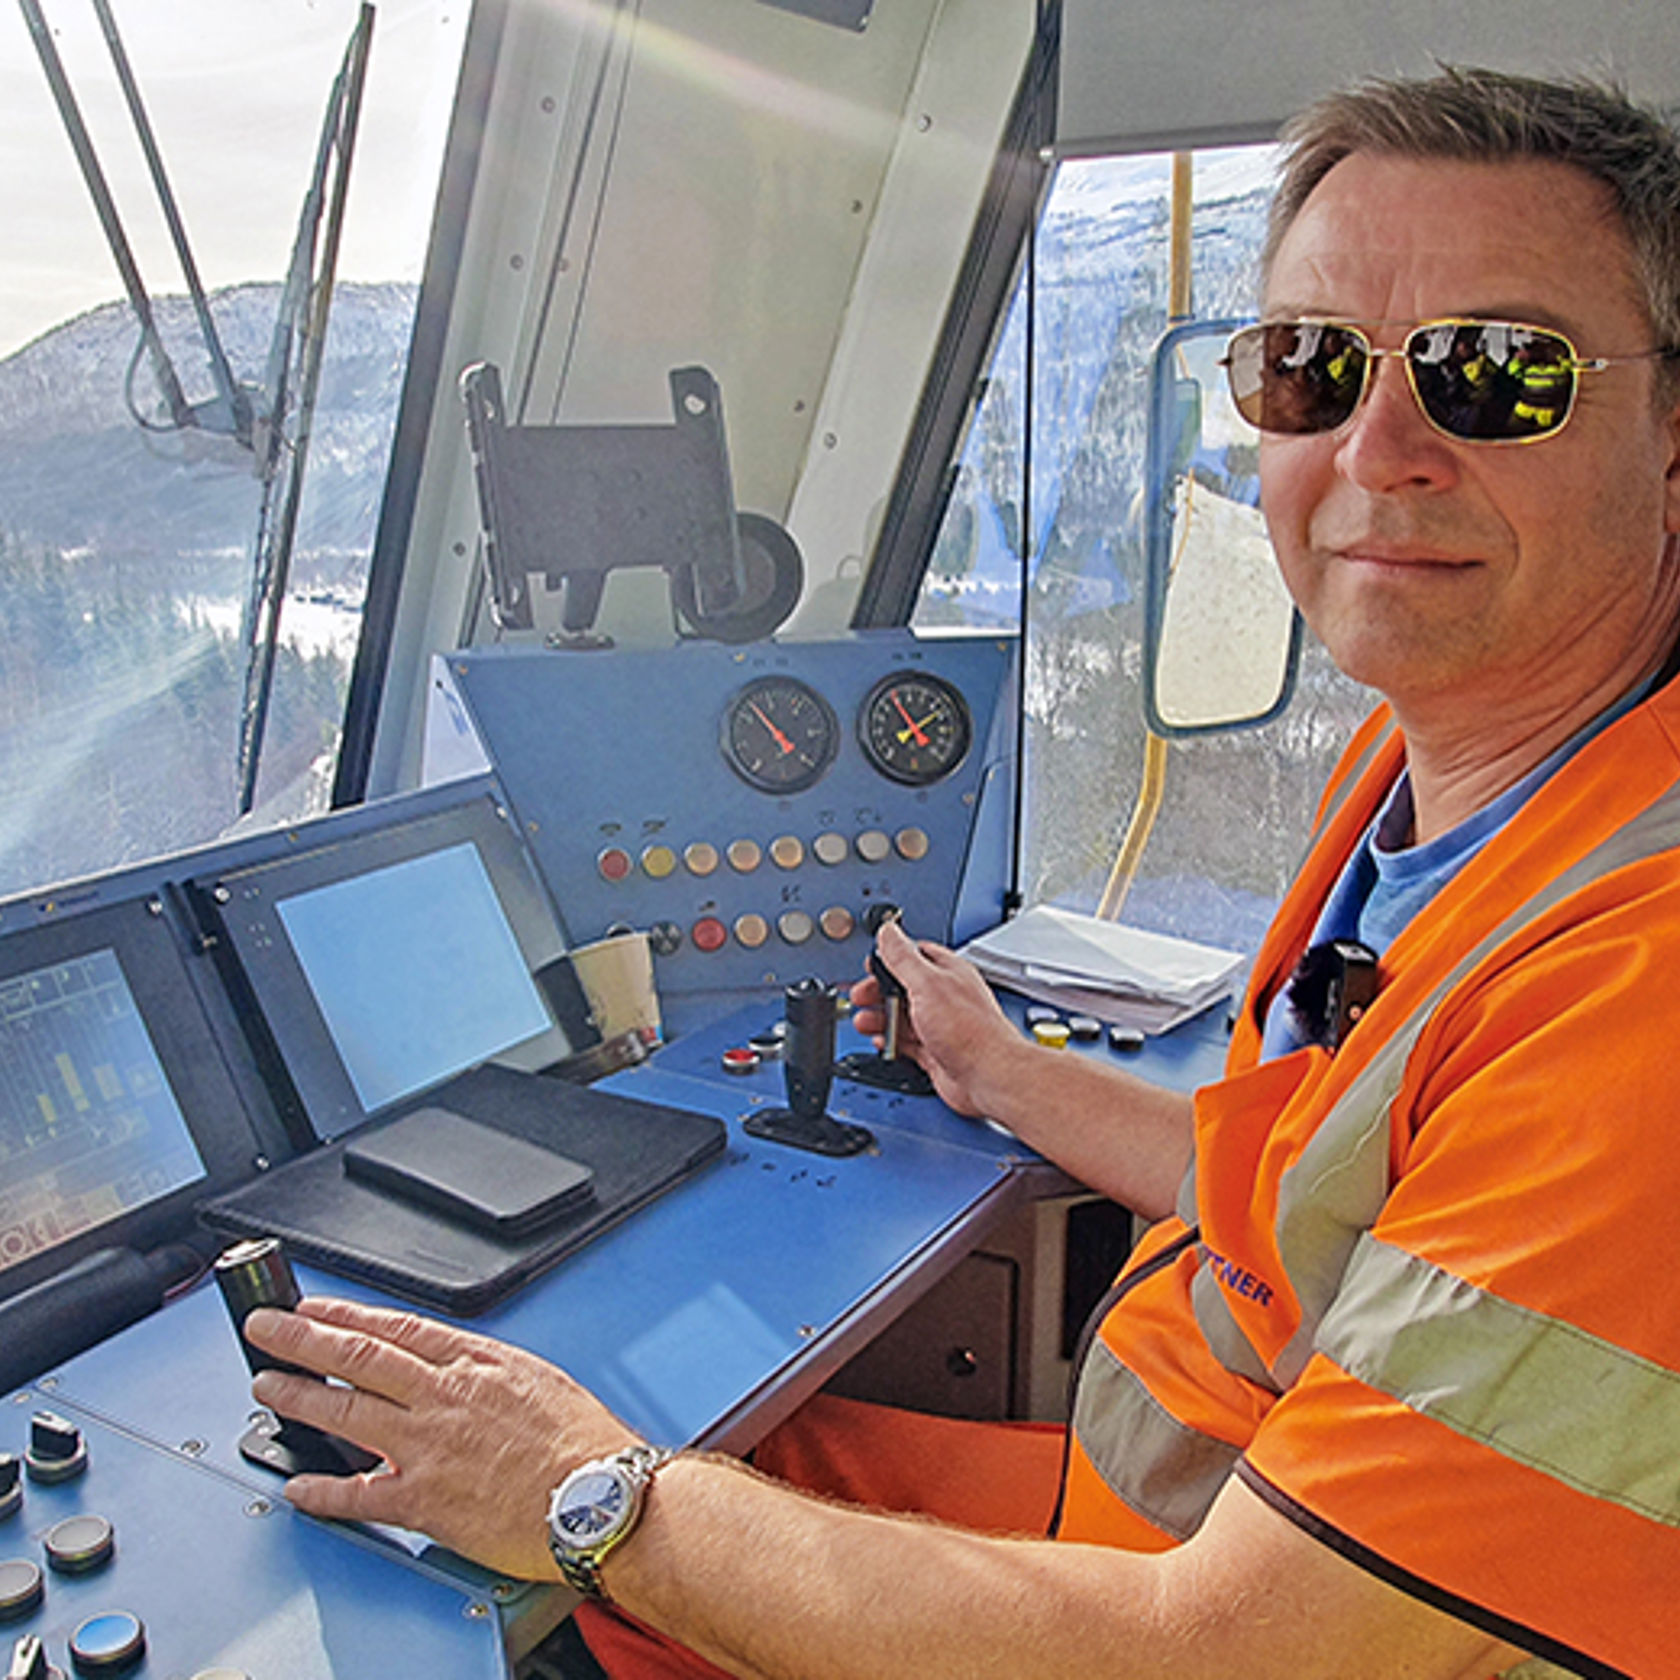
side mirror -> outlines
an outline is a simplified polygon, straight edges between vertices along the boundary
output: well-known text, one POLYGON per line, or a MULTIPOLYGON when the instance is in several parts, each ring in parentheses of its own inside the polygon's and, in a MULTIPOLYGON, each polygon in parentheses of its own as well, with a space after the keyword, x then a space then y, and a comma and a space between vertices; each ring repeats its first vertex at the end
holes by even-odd
POLYGON ((1192 322, 1169 330, 1158 345, 1151 367, 1150 422, 1145 465, 1146 616, 1145 707, 1149 729, 1164 737, 1181 737, 1254 726, 1276 717, 1287 705, 1294 688, 1300 645, 1300 621, 1281 579, 1258 505, 1258 434, 1234 409, 1220 362, 1228 337, 1243 321, 1192 322))

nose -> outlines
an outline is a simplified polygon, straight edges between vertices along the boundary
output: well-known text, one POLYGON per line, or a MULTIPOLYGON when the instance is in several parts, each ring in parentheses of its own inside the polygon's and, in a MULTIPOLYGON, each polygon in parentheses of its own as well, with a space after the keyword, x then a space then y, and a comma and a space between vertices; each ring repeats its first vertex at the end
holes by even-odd
POLYGON ((1362 402, 1341 433, 1337 449, 1337 470, 1362 490, 1380 494, 1406 488, 1441 489, 1457 479, 1458 459, 1450 441, 1434 428, 1422 410, 1410 384, 1403 356, 1395 351, 1377 351, 1362 402))

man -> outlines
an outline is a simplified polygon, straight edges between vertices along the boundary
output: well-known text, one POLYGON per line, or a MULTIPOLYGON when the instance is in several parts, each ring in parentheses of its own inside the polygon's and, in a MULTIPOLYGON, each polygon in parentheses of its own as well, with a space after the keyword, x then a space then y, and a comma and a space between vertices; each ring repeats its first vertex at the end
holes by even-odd
MULTIPOLYGON (((1333 782, 1313 848, 1260 953, 1224 1080, 1190 1101, 1020 1040, 961 960, 885 928, 880 949, 910 993, 911 1046, 956 1109, 995 1117, 1092 1186, 1159 1220, 1130 1266, 1081 1370, 1056 1540, 1024 1539, 823 1502, 729 1462, 685 1454, 656 1467, 638 1523, 598 1567, 615 1604, 733 1674, 783 1676, 1487 1677, 1539 1659, 1581 1675, 1680 1674, 1680 1313, 1668 1275, 1680 1177, 1668 997, 1680 957, 1680 686, 1668 683, 1680 619, 1680 145, 1662 126, 1604 91, 1455 73, 1336 97, 1301 121, 1273 220, 1262 329, 1232 344, 1232 390, 1262 430, 1262 499, 1288 587, 1340 666, 1387 697, 1333 782), (1325 1021, 1309 982, 1356 941, 1379 952, 1381 989, 1357 1020, 1325 1021)), ((370 1477, 292 1485, 305 1510, 414 1525, 502 1571, 549 1578, 548 1492, 579 1466, 635 1446, 633 1434, 559 1372, 526 1355, 413 1318, 311 1302, 301 1318, 253 1317, 253 1342, 353 1386, 264 1374, 262 1401, 378 1450, 390 1467, 370 1477)), ((968 1464, 930 1466, 960 1485, 1043 1477, 983 1439, 968 1464)), ((650 1647, 646 1660, 603 1658, 611 1673, 688 1672, 650 1647)), ((617 1653, 611 1622, 595 1611, 590 1642, 617 1653)))

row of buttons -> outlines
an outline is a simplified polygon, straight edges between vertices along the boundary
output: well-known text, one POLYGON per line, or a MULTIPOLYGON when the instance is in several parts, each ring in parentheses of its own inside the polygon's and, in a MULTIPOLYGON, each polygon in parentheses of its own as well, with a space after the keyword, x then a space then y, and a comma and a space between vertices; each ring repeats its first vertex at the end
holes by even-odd
MULTIPOLYGON (((731 924, 714 915, 701 916, 685 935, 697 950, 709 954, 722 950, 733 940, 745 949, 756 950, 768 943, 773 933, 790 947, 809 943, 819 932, 831 941, 841 942, 850 937, 858 925, 853 911, 835 904, 814 915, 802 909, 789 909, 779 914, 774 921, 754 911, 738 915, 731 924)), ((659 922, 649 930, 650 943, 657 954, 667 956, 682 948, 684 932, 675 922, 659 922)))
POLYGON ((637 858, 620 846, 608 846, 597 854, 597 869, 604 880, 616 883, 628 879, 638 867, 651 879, 664 880, 682 868, 700 879, 714 874, 725 862, 738 874, 752 874, 766 859, 786 872, 800 868, 810 854, 823 866, 838 867, 855 855, 866 864, 879 866, 895 854, 907 862, 920 862, 931 849, 927 831, 910 825, 891 835, 880 829, 865 830, 852 839, 834 830, 823 831, 808 846, 796 835, 781 835, 764 847, 754 839, 738 838, 721 850, 708 841, 693 841, 680 852, 663 842, 646 845, 637 858))

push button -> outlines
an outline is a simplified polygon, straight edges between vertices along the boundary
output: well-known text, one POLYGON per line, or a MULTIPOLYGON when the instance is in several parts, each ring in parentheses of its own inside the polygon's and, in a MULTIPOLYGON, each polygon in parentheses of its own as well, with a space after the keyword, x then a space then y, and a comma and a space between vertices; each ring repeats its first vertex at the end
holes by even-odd
POLYGON ((897 831, 893 841, 900 857, 907 861, 916 862, 925 859, 930 849, 930 840, 926 831, 918 826, 907 826, 897 831))
POLYGON ((815 923, 810 914, 802 910, 790 910, 783 913, 778 919, 777 927, 782 939, 792 945, 800 945, 810 941, 815 931, 815 923))
POLYGON ((684 850, 683 859, 688 871, 698 877, 708 877, 716 871, 721 861, 718 849, 713 844, 703 841, 697 841, 689 844, 684 850))
POLYGON ((847 939, 855 929, 855 918, 850 910, 842 906, 832 906, 823 910, 819 918, 819 924, 824 935, 831 940, 838 942, 847 939))
POLYGON ((764 945, 769 937, 769 924, 764 916, 755 912, 747 912, 737 917, 733 925, 734 937, 746 949, 756 949, 764 945))
POLYGON ((792 835, 781 835, 772 841, 769 848, 770 857, 777 867, 789 871, 796 869, 804 862, 805 850, 802 840, 792 835))
POLYGON ((49 1565, 59 1573, 73 1575, 90 1573, 107 1563, 114 1554, 114 1531, 111 1523, 101 1515, 83 1514, 62 1520, 47 1532, 43 1543, 49 1565))
POLYGON ((634 865, 628 852, 618 847, 607 847, 597 855, 597 869, 602 878, 611 883, 624 882, 632 872, 634 865))
POLYGON ((708 916, 697 920, 690 929, 690 940, 699 951, 706 953, 715 953, 727 943, 729 936, 728 929, 718 917, 708 916))
POLYGON ((146 1653, 145 1627, 138 1617, 127 1611, 115 1610, 90 1617, 77 1628, 70 1641, 71 1660, 79 1675, 102 1676, 120 1674, 135 1666, 146 1653))
POLYGON ((0 1561, 0 1622, 14 1621, 28 1615, 40 1604, 44 1595, 44 1579, 41 1569, 31 1560, 19 1558, 0 1561))
POLYGON ((892 851, 892 841, 884 831, 872 829, 858 834, 855 844, 858 854, 867 864, 877 865, 887 860, 892 851))
POLYGON ((641 867, 648 877, 655 880, 664 880, 674 873, 678 866, 677 855, 671 847, 663 844, 653 844, 645 847, 641 855, 641 867))
POLYGON ((851 850, 850 843, 844 835, 829 829, 818 835, 813 842, 812 849, 819 863, 831 867, 837 866, 847 861, 851 850))

